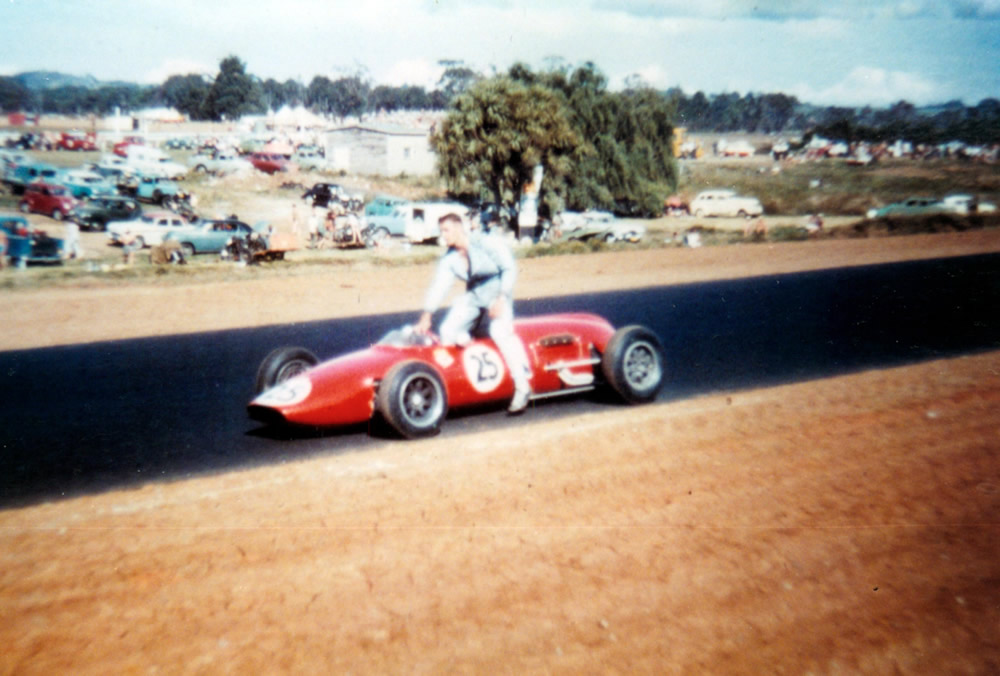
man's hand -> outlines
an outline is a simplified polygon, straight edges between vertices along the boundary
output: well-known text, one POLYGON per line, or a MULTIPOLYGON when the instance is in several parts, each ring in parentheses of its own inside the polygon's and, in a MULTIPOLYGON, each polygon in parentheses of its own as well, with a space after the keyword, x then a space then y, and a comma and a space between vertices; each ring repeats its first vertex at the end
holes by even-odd
POLYGON ((423 312, 414 327, 415 332, 420 335, 427 335, 430 331, 432 318, 431 313, 423 312))

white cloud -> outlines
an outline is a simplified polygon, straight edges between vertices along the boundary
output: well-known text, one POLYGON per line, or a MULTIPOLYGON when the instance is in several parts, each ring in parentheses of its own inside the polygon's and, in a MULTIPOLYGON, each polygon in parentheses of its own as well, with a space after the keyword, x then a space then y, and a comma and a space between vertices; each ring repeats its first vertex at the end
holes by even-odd
POLYGON ((923 77, 912 73, 868 67, 856 67, 841 81, 829 87, 816 89, 804 84, 796 86, 792 93, 801 100, 823 105, 867 105, 884 106, 903 100, 916 104, 926 104, 945 100, 950 97, 939 85, 923 77))
POLYGON ((444 71, 443 67, 424 59, 404 59, 394 63, 378 79, 378 83, 395 86, 410 85, 417 85, 429 90, 434 88, 444 71))
POLYGON ((141 84, 161 84, 173 75, 203 74, 214 76, 218 71, 218 64, 210 65, 203 62, 185 59, 168 59, 158 67, 143 74, 141 84))

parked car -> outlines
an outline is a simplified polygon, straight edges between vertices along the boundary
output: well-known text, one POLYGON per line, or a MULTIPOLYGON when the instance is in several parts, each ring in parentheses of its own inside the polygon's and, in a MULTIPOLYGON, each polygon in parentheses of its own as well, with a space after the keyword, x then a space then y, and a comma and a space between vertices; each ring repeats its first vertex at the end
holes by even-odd
POLYGON ((126 191, 141 201, 164 205, 175 201, 186 200, 189 196, 175 181, 156 176, 141 175, 133 177, 125 186, 126 191))
POLYGON ((190 150, 196 147, 195 141, 189 137, 172 137, 165 142, 165 147, 174 150, 190 150))
POLYGON ((63 240, 49 237, 46 232, 36 229, 21 215, 0 213, 0 227, 7 239, 7 254, 13 266, 22 267, 31 262, 41 262, 60 263, 63 259, 63 240))
POLYGON ((91 197, 78 204, 68 215, 74 222, 78 223, 83 230, 105 230, 107 223, 111 221, 132 220, 141 216, 143 210, 138 201, 132 197, 120 196, 115 195, 91 197))
POLYGON ((327 208, 333 203, 339 203, 349 210, 354 211, 361 208, 363 201, 362 195, 348 191, 342 186, 335 183, 320 182, 315 184, 302 195, 302 199, 307 201, 313 206, 327 208))
MULTIPOLYGON (((490 406, 509 400, 514 389, 513 381, 491 338, 477 338, 466 346, 443 345, 432 335, 420 335, 409 326, 390 332, 374 345, 321 362, 311 351, 300 347, 282 347, 271 352, 262 362, 255 377, 255 396, 247 408, 250 418, 272 427, 331 427, 366 423, 376 415, 405 439, 436 435, 450 410, 490 406)), ((663 349, 656 334, 636 324, 617 329, 602 317, 583 313, 568 313, 517 319, 513 328, 528 350, 534 399, 576 394, 604 386, 627 404, 641 404, 654 400, 664 383, 667 371, 663 349)))
POLYGON ((951 212, 944 202, 936 198, 921 196, 913 196, 900 202, 894 203, 878 208, 870 209, 865 216, 871 219, 877 218, 915 216, 951 212))
POLYGON ((552 238, 556 241, 571 240, 579 240, 583 241, 593 239, 601 240, 608 243, 621 242, 628 242, 635 243, 641 241, 646 232, 646 228, 632 219, 622 222, 609 212, 592 210, 584 212, 564 212, 561 217, 562 222, 558 229, 552 238))
POLYGON ((726 216, 755 217, 763 214, 763 207, 757 198, 740 196, 731 190, 712 190, 699 193, 689 205, 690 211, 695 217, 726 216))
POLYGON ((963 194, 955 194, 944 197, 941 201, 947 210, 960 214, 979 213, 992 213, 996 211, 996 205, 990 202, 982 201, 971 195, 963 194))
POLYGON ((113 195, 117 193, 117 186, 95 171, 84 169, 69 169, 59 171, 53 181, 67 188, 73 196, 79 199, 92 196, 113 195))
POLYGON ((384 227, 391 233, 392 228, 397 226, 390 226, 390 223, 395 220, 394 214, 398 206, 409 204, 410 200, 404 198, 387 195, 377 195, 365 205, 363 212, 363 222, 364 226, 373 228, 384 227))
POLYGON ((188 165, 197 173, 226 174, 253 170, 255 166, 234 151, 218 150, 211 149, 206 152, 200 152, 188 159, 188 165))
POLYGON ((53 181, 59 171, 56 167, 47 163, 35 162, 29 162, 25 164, 18 164, 6 173, 3 182, 10 186, 15 195, 19 195, 23 193, 26 185, 39 181, 53 181))
POLYGON ((251 164, 257 169, 268 174, 275 174, 273 173, 288 171, 289 165, 287 158, 284 156, 276 153, 260 152, 253 152, 250 157, 251 164))
POLYGON ((125 148, 126 165, 136 172, 140 172, 148 176, 158 176, 171 179, 182 178, 187 174, 188 168, 174 160, 160 149, 137 145, 131 145, 125 148))
POLYGON ((61 220, 71 212, 78 202, 70 193, 68 189, 60 185, 42 182, 36 182, 26 186, 19 204, 19 209, 25 213, 40 213, 48 216, 56 220, 61 220))
POLYGON ((755 148, 748 142, 744 140, 738 140, 731 142, 726 142, 720 141, 719 146, 719 154, 725 157, 751 157, 755 152, 755 148))
POLYGON ((440 235, 438 219, 448 213, 466 214, 469 210, 465 205, 455 202, 413 202, 405 201, 392 206, 390 213, 381 214, 376 211, 370 215, 367 206, 365 220, 363 224, 362 236, 367 246, 377 246, 389 237, 401 237, 412 243, 436 243, 440 235))
POLYGON ((127 157, 127 149, 132 146, 140 146, 145 145, 145 140, 140 136, 127 136, 113 145, 113 154, 123 157, 127 157))
POLYGON ((222 220, 203 220, 172 230, 165 236, 164 241, 178 241, 185 256, 192 256, 199 253, 220 253, 232 237, 245 237, 253 232, 252 228, 246 223, 233 219, 222 220))
POLYGON ((55 146, 57 150, 79 151, 97 151, 96 137, 93 133, 87 134, 78 131, 62 132, 59 138, 56 142, 55 146))
POLYGON ((325 171, 331 169, 330 161, 321 153, 313 150, 305 151, 299 149, 291 156, 291 161, 304 171, 325 171))
POLYGON ((130 232, 139 248, 160 244, 169 233, 180 229, 188 225, 188 221, 172 211, 153 211, 142 214, 139 218, 130 220, 109 222, 106 227, 107 235, 111 244, 121 244, 125 233, 130 232))

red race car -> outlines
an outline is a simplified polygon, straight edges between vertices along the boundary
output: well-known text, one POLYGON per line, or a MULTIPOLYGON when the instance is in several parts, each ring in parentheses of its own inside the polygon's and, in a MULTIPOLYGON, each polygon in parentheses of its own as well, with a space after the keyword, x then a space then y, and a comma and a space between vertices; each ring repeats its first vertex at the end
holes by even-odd
MULTIPOLYGON (((287 347, 276 349, 264 359, 257 373, 254 398, 247 407, 251 418, 266 424, 324 427, 364 423, 377 414, 405 439, 437 434, 449 409, 509 401, 515 385, 492 339, 478 337, 465 347, 442 345, 434 336, 416 334, 410 326, 392 331, 371 347, 321 362, 305 348, 287 347)), ((607 385, 628 403, 645 403, 655 398, 663 383, 665 371, 663 350, 655 333, 637 324, 616 330, 607 320, 592 314, 575 313, 542 316, 515 320, 515 330, 525 344, 532 373, 532 400, 572 394, 607 385)))

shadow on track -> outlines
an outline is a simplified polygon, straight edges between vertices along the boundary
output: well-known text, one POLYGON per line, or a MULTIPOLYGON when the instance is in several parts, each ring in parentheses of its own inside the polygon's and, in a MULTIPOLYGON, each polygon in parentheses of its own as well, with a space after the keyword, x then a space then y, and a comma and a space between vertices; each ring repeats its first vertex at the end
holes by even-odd
MULTIPOLYGON (((295 459, 384 443, 367 435, 367 426, 295 436, 261 429, 245 416, 257 364, 277 345, 303 345, 324 358, 369 345, 390 329, 416 319, 416 312, 278 326, 0 353, 0 508, 151 482, 295 459)), ((669 376, 662 399, 679 399, 713 391, 747 389, 994 349, 1000 346, 1000 255, 987 255, 605 293, 518 301, 520 316, 567 311, 588 311, 603 315, 616 325, 643 323, 660 335, 667 355, 669 376)), ((483 417, 455 415, 445 424, 445 434, 471 433, 486 426, 517 426, 521 422, 490 413, 483 417)), ((554 418, 601 405, 594 398, 579 398, 535 407, 527 419, 554 418)))

